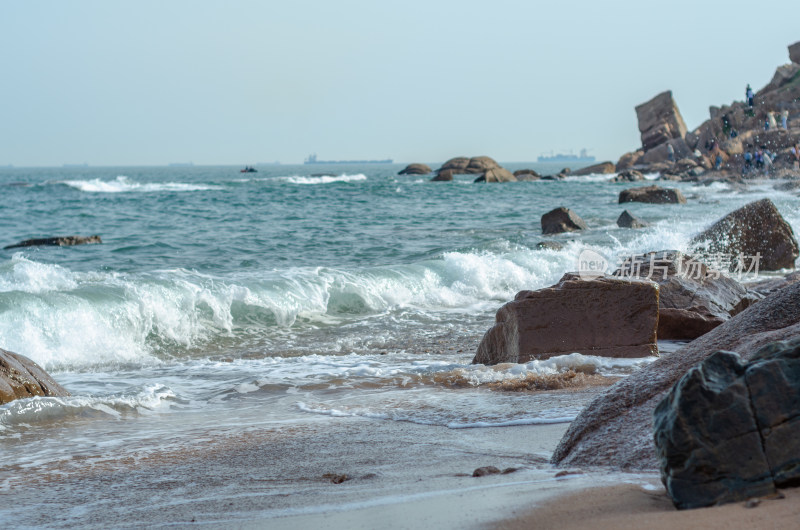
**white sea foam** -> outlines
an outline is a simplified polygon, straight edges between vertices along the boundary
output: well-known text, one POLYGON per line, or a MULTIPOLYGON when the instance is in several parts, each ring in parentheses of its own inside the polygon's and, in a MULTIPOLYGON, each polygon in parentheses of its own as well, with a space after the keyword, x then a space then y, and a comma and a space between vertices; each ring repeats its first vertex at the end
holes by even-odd
POLYGON ((313 176, 305 176, 299 175, 275 178, 274 180, 282 180, 294 184, 309 185, 322 184, 326 184, 338 182, 354 182, 365 181, 367 180, 367 176, 363 174, 355 174, 353 175, 344 174, 336 176, 329 175, 313 176))
POLYGON ((97 178, 89 180, 69 180, 57 182, 85 192, 106 193, 141 192, 156 192, 167 191, 174 192, 218 190, 223 189, 219 186, 204 184, 198 184, 175 182, 150 182, 142 183, 131 180, 126 176, 118 176, 114 180, 106 181, 97 178))

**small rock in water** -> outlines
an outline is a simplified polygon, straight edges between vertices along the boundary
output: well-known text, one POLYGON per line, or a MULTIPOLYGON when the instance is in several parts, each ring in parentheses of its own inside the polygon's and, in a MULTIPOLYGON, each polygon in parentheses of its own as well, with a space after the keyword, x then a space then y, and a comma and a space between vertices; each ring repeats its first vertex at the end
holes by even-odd
POLYGON ((9 249, 33 246, 70 246, 86 244, 97 244, 102 243, 100 236, 96 235, 93 235, 88 237, 78 236, 69 236, 32 239, 25 240, 15 244, 4 247, 4 249, 9 249))
POLYGON ((349 475, 343 474, 326 473, 322 477, 326 479, 330 480, 331 483, 336 484, 340 484, 350 479, 349 475))
POLYGON ((486 466, 475 469, 472 475, 474 477, 481 477, 494 474, 500 474, 501 472, 497 467, 493 466, 486 466))

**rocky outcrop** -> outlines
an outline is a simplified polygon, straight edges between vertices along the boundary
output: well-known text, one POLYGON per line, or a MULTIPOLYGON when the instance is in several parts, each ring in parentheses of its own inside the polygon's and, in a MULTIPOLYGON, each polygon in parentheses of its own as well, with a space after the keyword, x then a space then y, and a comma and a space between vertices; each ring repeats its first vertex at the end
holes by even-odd
POLYGON ((432 173, 432 169, 428 165, 419 163, 412 163, 398 173, 398 175, 426 175, 432 173))
POLYGON ((596 164, 576 170, 571 174, 574 176, 583 176, 593 174, 608 174, 616 172, 616 167, 614 163, 610 162, 604 162, 596 164))
POLYGON ((796 64, 800 64, 800 42, 796 42, 788 47, 789 55, 791 62, 796 64))
POLYGON ((757 261, 758 270, 778 270, 786 268, 793 268, 800 251, 791 227, 782 217, 773 202, 767 198, 748 204, 722 218, 707 229, 693 238, 690 243, 698 253, 723 255, 729 257, 733 266, 741 266, 745 271, 755 269, 757 261))
POLYGON ((624 469, 658 469, 653 438, 653 411, 677 380, 691 368, 718 350, 728 350, 738 352, 746 359, 759 348, 768 343, 800 336, 800 282, 778 291, 748 308, 721 325, 672 354, 666 355, 620 381, 590 403, 571 424, 553 455, 553 463, 568 466, 587 466, 592 465, 611 466, 624 469))
POLYGON ((749 363, 744 363, 738 354, 719 350, 685 374, 656 408, 654 415, 654 437, 659 459, 662 480, 675 505, 681 509, 702 507, 740 501, 773 493, 779 488, 800 485, 800 454, 797 450, 797 441, 800 437, 800 340, 768 344, 753 355, 749 363))
POLYGON ((523 291, 517 294, 514 301, 507 303, 498 310, 495 324, 483 337, 473 363, 494 364, 502 362, 525 363, 533 359, 544 359, 553 356, 577 352, 582 354, 615 357, 643 357, 657 355, 656 332, 658 317, 658 289, 655 283, 641 280, 626 280, 606 276, 585 280, 574 274, 566 274, 555 286, 535 291, 523 291))
POLYGON ((622 228, 634 228, 632 229, 648 227, 647 223, 632 215, 628 210, 624 210, 620 215, 617 220, 617 225, 622 228))
POLYGON ((485 182, 489 183, 498 182, 516 182, 517 178, 509 171, 501 167, 486 170, 486 173, 477 178, 474 182, 485 182))
POLYGON ((542 234, 554 234, 573 231, 584 230, 588 228, 582 218, 572 211, 564 207, 559 207, 543 215, 541 218, 542 234))
POLYGON ((642 146, 645 154, 652 149, 673 139, 683 139, 687 132, 686 126, 674 100, 671 91, 666 91, 656 96, 651 100, 636 107, 639 130, 641 134, 642 146))
POLYGON ((501 167, 496 161, 487 156, 480 156, 471 158, 463 157, 459 157, 453 158, 444 163, 437 171, 437 173, 448 170, 452 170, 454 174, 481 174, 487 172, 488 170, 501 167))
POLYGON ((613 182, 632 182, 641 181, 645 180, 644 175, 640 172, 636 170, 626 170, 621 172, 610 181, 613 182))
POLYGON ((662 188, 655 185, 628 189, 621 191, 618 199, 620 204, 628 202, 639 202, 657 204, 685 204, 686 200, 680 190, 673 188, 662 188))
POLYGON ((100 236, 96 235, 86 237, 80 236, 67 236, 25 240, 15 244, 4 247, 4 249, 10 249, 34 246, 70 246, 86 244, 98 244, 102 243, 100 236))
POLYGON ((710 331, 756 302, 760 297, 752 295, 737 281, 714 270, 690 256, 674 250, 665 250, 630 257, 614 275, 624 278, 644 278, 657 282, 660 286, 658 340, 692 340, 710 331))
POLYGON ((0 348, 0 405, 19 399, 37 396, 70 396, 69 392, 57 383, 38 365, 26 357, 0 348))
POLYGON ((540 179, 542 177, 535 170, 531 169, 523 169, 514 171, 513 175, 520 181, 532 181, 540 179))
POLYGON ((664 143, 654 147, 645 152, 641 159, 641 163, 649 165, 666 162, 671 164, 674 160, 689 156, 691 151, 683 138, 677 138, 668 140, 664 143), (674 154, 670 157, 669 148, 671 146, 674 154))

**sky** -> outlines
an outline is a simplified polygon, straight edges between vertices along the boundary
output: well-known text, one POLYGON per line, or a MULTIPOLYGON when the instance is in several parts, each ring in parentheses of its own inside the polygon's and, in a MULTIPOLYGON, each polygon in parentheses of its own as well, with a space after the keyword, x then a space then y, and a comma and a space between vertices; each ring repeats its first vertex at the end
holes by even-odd
POLYGON ((534 161, 541 153, 587 150, 599 160, 615 160, 640 144, 634 106, 670 89, 690 130, 708 118, 708 107, 743 99, 747 82, 757 89, 769 83, 777 67, 788 62, 787 45, 800 40, 800 7, 793 1, 728 2, 620 0, 569 1, 305 0, 280 1, 128 0, 0 0, 0 95, 0 166, 59 166, 68 162, 96 165, 228 164, 299 163, 313 151, 322 159, 393 159, 397 162, 440 162, 455 156, 488 155, 501 162, 534 161))

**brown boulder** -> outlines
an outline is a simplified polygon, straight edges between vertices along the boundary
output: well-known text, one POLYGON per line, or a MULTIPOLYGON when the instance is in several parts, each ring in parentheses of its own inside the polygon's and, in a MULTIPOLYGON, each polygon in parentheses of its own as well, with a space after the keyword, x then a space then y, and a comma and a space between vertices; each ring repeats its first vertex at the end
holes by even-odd
POLYGON ((620 204, 627 202, 639 202, 655 204, 685 204, 686 200, 680 191, 675 188, 662 188, 655 185, 628 189, 621 191, 618 199, 620 204))
POLYGON ((710 227, 693 238, 690 243, 700 254, 710 254, 723 255, 730 259, 734 266, 741 265, 746 271, 756 267, 756 255, 760 256, 757 260, 758 270, 778 270, 786 268, 792 269, 800 251, 791 226, 784 220, 771 200, 763 199, 748 204, 720 219, 710 227))
POLYGON ((38 365, 26 357, 0 348, 0 405, 19 399, 37 396, 70 396, 69 392, 57 383, 38 365))
POLYGON ((501 167, 490 169, 483 175, 477 178, 474 182, 485 182, 489 183, 496 182, 516 182, 517 178, 509 171, 501 167))
POLYGON ((659 283, 659 311, 658 340, 691 340, 705 334, 745 309, 760 298, 752 295, 737 281, 714 270, 692 257, 673 250, 648 253, 630 257, 614 275, 624 278, 645 278, 659 283))
POLYGON ((441 170, 435 175, 431 179, 432 182, 437 182, 452 181, 453 179, 454 170, 449 169, 447 170, 441 170))
POLYGON ((398 175, 426 175, 432 173, 432 169, 428 165, 419 163, 412 163, 398 173, 398 175))
POLYGON ((587 229, 586 223, 576 214, 572 211, 563 207, 559 207, 543 215, 541 219, 542 234, 554 234, 573 231, 583 230, 587 229))
POLYGON ((639 130, 641 134, 642 146, 645 152, 672 139, 683 139, 687 131, 686 126, 674 100, 671 91, 665 91, 647 102, 637 106, 636 110, 639 130))
POLYGON ((515 300, 504 305, 497 312, 496 323, 483 337, 473 363, 494 364, 502 362, 525 363, 533 359, 544 359, 554 356, 576 352, 588 355, 631 358, 657 355, 656 330, 658 319, 658 288, 653 282, 638 280, 626 280, 607 276, 591 279, 581 279, 578 275, 567 273, 555 286, 535 291, 522 291, 516 295, 515 300))
POLYGON ((95 235, 86 237, 80 236, 67 236, 25 240, 15 244, 4 247, 4 249, 9 249, 33 246, 70 246, 86 244, 98 244, 102 243, 100 236, 95 235))
POLYGON ((718 350, 729 350, 739 353, 746 359, 761 346, 779 340, 787 340, 800 335, 800 282, 785 288, 754 304, 731 319, 672 354, 666 355, 620 381, 590 403, 571 424, 555 451, 551 462, 565 466, 610 466, 629 470, 657 469, 658 465, 653 437, 653 411, 675 383, 691 368, 718 350))
POLYGON ((470 158, 464 157, 457 157, 449 160, 442 165, 436 172, 441 172, 447 170, 452 170, 454 174, 480 174, 492 169, 500 167, 498 163, 488 156, 479 156, 470 158))
POLYGON ((572 172, 572 176, 583 176, 593 174, 607 174, 614 173, 616 169, 616 165, 611 162, 603 162, 601 163, 592 165, 572 172))

